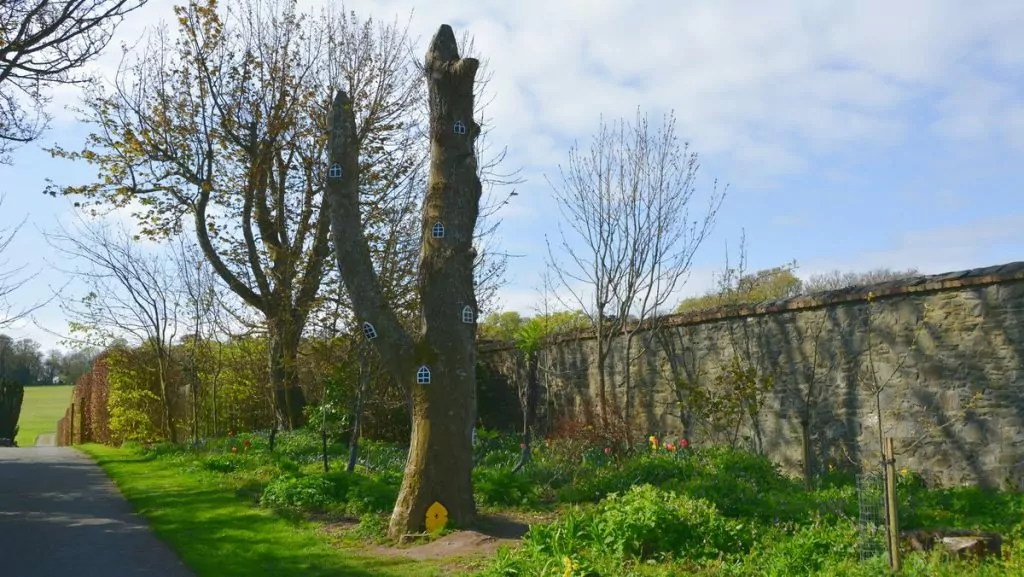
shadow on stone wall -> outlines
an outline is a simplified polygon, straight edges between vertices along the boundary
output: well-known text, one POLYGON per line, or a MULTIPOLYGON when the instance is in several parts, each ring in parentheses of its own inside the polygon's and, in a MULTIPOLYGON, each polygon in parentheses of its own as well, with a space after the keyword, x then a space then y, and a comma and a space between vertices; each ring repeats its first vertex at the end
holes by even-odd
MULTIPOLYGON (((883 436, 895 437, 899 463, 945 484, 1007 485, 1024 487, 1024 262, 981 269, 922 277, 765 303, 668 316, 641 327, 635 342, 648 350, 630 368, 633 383, 631 421, 650 432, 683 434, 697 444, 704 442, 677 384, 684 380, 706 388, 732 355, 774 377, 776 384, 756 426, 750 422, 743 432, 752 444, 793 472, 803 469, 803 437, 806 424, 814 470, 829 466, 853 469, 876 465, 880 458, 878 418, 871 367, 879 380, 893 379, 879 394, 883 436), (874 294, 869 323, 867 293, 874 294)), ((593 335, 583 331, 551 338, 541 355, 542 394, 538 423, 550 425, 562 417, 595 422, 600 416, 593 335)), ((625 367, 622 338, 614 341, 606 372, 611 413, 621 415, 625 367)), ((506 344, 481 345, 480 358, 514 383, 516 368, 506 360, 514 351, 506 344)))

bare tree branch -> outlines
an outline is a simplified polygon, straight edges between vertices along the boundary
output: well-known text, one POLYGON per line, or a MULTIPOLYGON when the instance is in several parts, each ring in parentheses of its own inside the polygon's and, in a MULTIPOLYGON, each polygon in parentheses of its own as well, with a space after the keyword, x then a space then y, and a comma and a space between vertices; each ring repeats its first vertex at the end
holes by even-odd
MULTIPOLYGON (((597 337, 597 363, 602 423, 608 424, 606 366, 612 338, 627 333, 627 365, 630 361, 632 340, 642 321, 654 318, 687 278, 694 254, 709 233, 724 196, 715 186, 708 198, 708 205, 701 219, 691 220, 689 211, 696 191, 697 155, 678 143, 673 115, 668 115, 659 129, 652 130, 645 116, 638 112, 634 122, 609 124, 603 120, 587 151, 582 151, 577 143, 570 151, 567 168, 560 167, 561 184, 550 183, 564 219, 573 234, 571 240, 560 226, 559 252, 569 262, 561 263, 549 241, 548 260, 563 288, 570 294, 576 305, 589 315, 597 337)), ((627 414, 629 407, 630 374, 626 370, 627 414)))
POLYGON ((17 144, 30 142, 39 137, 50 121, 45 109, 51 98, 45 90, 55 85, 81 83, 85 78, 74 73, 104 51, 115 30, 127 14, 143 6, 149 0, 7 0, 0 3, 0 162, 11 162, 7 155, 17 144))

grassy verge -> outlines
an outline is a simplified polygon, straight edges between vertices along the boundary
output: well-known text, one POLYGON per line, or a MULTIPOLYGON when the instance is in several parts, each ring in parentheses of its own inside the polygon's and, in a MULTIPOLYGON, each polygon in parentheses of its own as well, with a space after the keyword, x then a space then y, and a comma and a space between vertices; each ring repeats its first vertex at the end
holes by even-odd
POLYGON ((170 545, 198 577, 249 577, 256 575, 283 577, 395 576, 422 577, 440 574, 434 565, 400 558, 374 558, 361 548, 334 542, 309 522, 287 520, 268 511, 255 508, 221 478, 207 472, 190 470, 184 463, 127 448, 118 449, 92 444, 79 447, 96 460, 112 479, 137 512, 147 519, 158 536, 170 545))
MULTIPOLYGON (((791 575, 874 577, 887 573, 884 554, 860 561, 861 540, 869 536, 859 529, 859 494, 849 472, 822 473, 809 493, 801 481, 785 476, 768 459, 739 450, 713 447, 694 449, 670 441, 627 449, 614 443, 569 437, 546 440, 535 447, 533 462, 519 473, 511 473, 520 451, 517 436, 478 432, 473 489, 482 511, 530 521, 530 531, 518 546, 492 553, 483 549, 432 563, 412 561, 366 544, 381 535, 398 492, 405 456, 403 447, 366 439, 354 474, 336 470, 347 455, 347 447, 337 440, 328 446, 336 468, 325 474, 320 463, 320 434, 305 430, 279 433, 274 453, 264 433, 243 433, 190 446, 158 444, 147 449, 86 446, 158 532, 201 577, 240 575, 467 575, 476 570, 479 577, 785 577, 791 575), (314 525, 299 521, 311 515, 333 524, 333 536, 322 535, 314 525)), ((903 574, 907 577, 988 577, 1024 574, 1024 494, 967 487, 933 488, 917 473, 901 469, 896 483, 902 529, 949 528, 994 531, 1003 535, 1002 558, 987 557, 983 562, 948 560, 939 553, 906 555, 903 574)), ((870 539, 881 547, 881 532, 870 539)))
POLYGON ((69 405, 73 386, 34 386, 26 387, 19 422, 19 432, 16 439, 19 446, 34 446, 38 435, 55 432, 58 419, 63 417, 65 411, 69 405))

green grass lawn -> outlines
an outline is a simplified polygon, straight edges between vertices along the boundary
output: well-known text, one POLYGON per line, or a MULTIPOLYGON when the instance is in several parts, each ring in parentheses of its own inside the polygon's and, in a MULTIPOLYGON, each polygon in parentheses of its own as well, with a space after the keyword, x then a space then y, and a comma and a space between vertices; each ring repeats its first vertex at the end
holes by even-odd
POLYGON ((73 386, 34 386, 26 387, 19 422, 19 432, 16 440, 19 446, 34 446, 38 435, 56 432, 57 420, 61 419, 70 403, 73 386))
POLYGON ((186 461, 161 458, 129 448, 119 449, 93 444, 78 447, 94 458, 114 481, 137 512, 147 519, 158 536, 171 546, 198 577, 250 577, 256 575, 283 577, 338 577, 387 576, 424 577, 441 574, 436 566, 397 557, 375 558, 355 546, 334 542, 311 523, 286 519, 266 510, 256 508, 214 473, 193 470, 186 461))
MULTIPOLYGON (((129 446, 118 449, 88 444, 81 448, 100 463, 132 504, 200 577, 369 575, 476 575, 480 577, 679 577, 787 577, 791 575, 874 577, 888 573, 884 554, 860 561, 859 494, 850 471, 821 472, 810 492, 801 480, 786 476, 765 457, 726 447, 673 450, 664 443, 631 448, 570 437, 549 439, 537 444, 532 463, 518 473, 511 472, 520 452, 518 435, 481 432, 474 450, 478 463, 474 475, 474 496, 485 512, 530 519, 530 530, 516 548, 423 563, 370 544, 382 535, 401 482, 406 450, 388 442, 363 440, 357 471, 321 471, 321 442, 317 431, 279 432, 273 453, 263 433, 241 433, 192 445, 129 446), (329 535, 321 524, 298 520, 312 516, 332 522, 360 518, 359 524, 335 523, 329 535)), ((990 577, 1024 574, 1024 494, 971 487, 930 488, 920 474, 901 469, 896 480, 900 523, 903 529, 949 528, 993 531, 1003 535, 1003 558, 987 557, 983 563, 945 559, 941 553, 905 553, 903 574, 907 577, 990 577)), ((336 464, 344 462, 347 446, 339 441, 328 446, 336 464)))

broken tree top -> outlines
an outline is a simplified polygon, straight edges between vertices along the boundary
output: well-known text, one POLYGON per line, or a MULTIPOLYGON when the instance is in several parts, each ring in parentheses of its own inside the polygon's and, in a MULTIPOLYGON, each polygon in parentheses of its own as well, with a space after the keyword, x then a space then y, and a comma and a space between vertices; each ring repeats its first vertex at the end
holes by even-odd
POLYGON ((461 60, 461 64, 470 68, 474 73, 479 64, 478 60, 474 58, 468 58, 460 59, 456 38, 453 30, 450 25, 442 24, 432 40, 426 56, 426 65, 427 69, 431 69, 434 65, 453 63, 457 62, 461 60))

